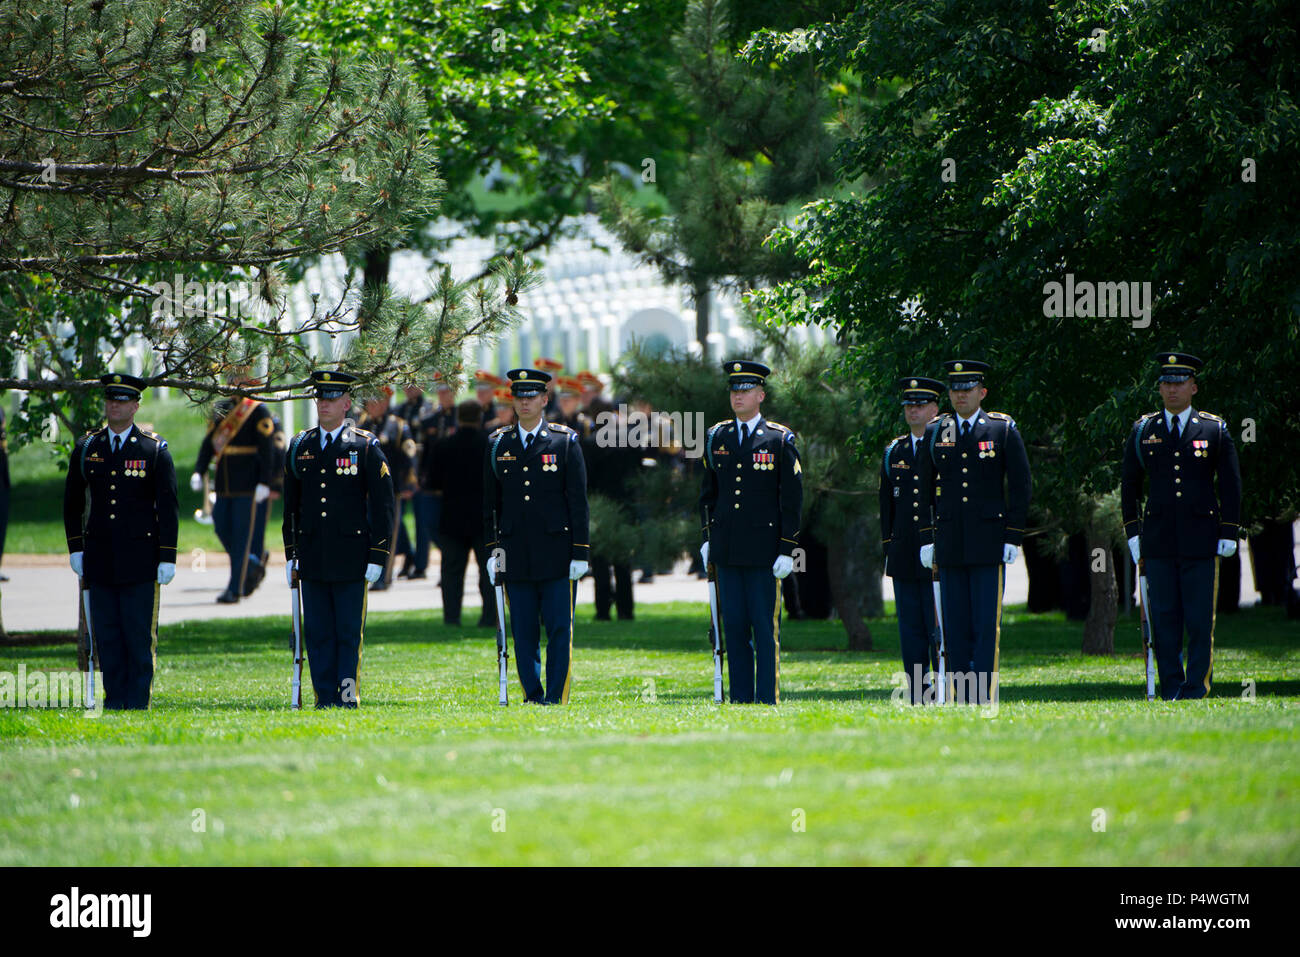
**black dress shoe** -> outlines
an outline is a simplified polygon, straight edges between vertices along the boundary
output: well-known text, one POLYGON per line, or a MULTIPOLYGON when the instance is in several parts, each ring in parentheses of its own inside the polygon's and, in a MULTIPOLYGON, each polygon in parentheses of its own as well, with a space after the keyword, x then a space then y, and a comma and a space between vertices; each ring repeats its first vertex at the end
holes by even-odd
POLYGON ((216 601, 223 604, 230 604, 237 603, 240 597, 230 590, 228 589, 217 596, 216 601))
POLYGON ((479 619, 477 627, 484 628, 491 628, 496 629, 496 619, 484 616, 479 619))
POLYGON ((371 592, 387 590, 389 587, 389 583, 385 582, 382 578, 369 586, 371 592))
POLYGON ((422 570, 413 571, 406 577, 411 580, 422 580, 427 579, 427 572, 422 570))
POLYGON ((264 564, 257 564, 251 563, 245 577, 243 596, 246 597, 251 596, 264 579, 266 572, 264 564))

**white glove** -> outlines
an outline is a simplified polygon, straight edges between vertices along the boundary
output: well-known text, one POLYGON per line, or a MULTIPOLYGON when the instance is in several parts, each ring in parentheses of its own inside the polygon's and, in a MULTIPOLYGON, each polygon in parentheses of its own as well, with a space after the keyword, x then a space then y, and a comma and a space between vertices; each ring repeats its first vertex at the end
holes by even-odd
POLYGON ((287 561, 286 566, 286 582, 292 587, 294 574, 298 568, 298 559, 294 558, 287 561))
POLYGON ((190 482, 191 491, 200 492, 202 488, 202 475, 196 472, 191 475, 190 482))
POLYGON ((778 579, 783 579, 789 575, 793 569, 793 557, 780 554, 773 563, 773 575, 778 579))
POLYGON ((1229 558, 1233 556, 1237 550, 1238 544, 1236 540, 1219 539, 1217 547, 1217 554, 1222 557, 1229 558))
POLYGON ((569 577, 571 581, 578 581, 586 574, 589 568, 588 562, 579 560, 572 560, 569 566, 569 577))
POLYGON ((497 556, 494 554, 489 556, 485 563, 490 583, 496 585, 497 565, 497 556))
POLYGON ((706 542, 701 546, 700 553, 704 565, 707 566, 709 562, 709 543, 706 542))
POLYGON ((920 552, 920 559, 922 566, 928 569, 933 569, 934 551, 934 544, 921 545, 920 552))
POLYGON ((1140 536, 1134 536, 1128 539, 1128 546, 1135 564, 1140 561, 1140 536))
POLYGON ((260 504, 268 499, 270 495, 270 486, 260 483, 255 486, 254 497, 255 504, 260 504))
POLYGON ((372 584, 378 581, 382 575, 384 570, 384 566, 372 563, 367 565, 365 576, 366 582, 372 584))
POLYGON ((1016 560, 1018 556, 1018 547, 1010 544, 1004 544, 1002 559, 1004 564, 1013 564, 1016 560))
POLYGON ((161 585, 167 585, 173 580, 176 571, 176 567, 175 563, 160 563, 157 567, 157 582, 161 585))
POLYGON ((77 551, 70 554, 69 560, 72 569, 79 577, 83 577, 83 564, 84 552, 77 551))

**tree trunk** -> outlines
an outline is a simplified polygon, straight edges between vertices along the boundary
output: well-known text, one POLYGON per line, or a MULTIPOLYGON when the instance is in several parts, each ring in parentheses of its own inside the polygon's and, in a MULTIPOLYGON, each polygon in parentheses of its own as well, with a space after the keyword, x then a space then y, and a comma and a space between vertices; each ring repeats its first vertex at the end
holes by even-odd
POLYGON ((701 358, 707 362, 709 356, 708 337, 710 330, 711 284, 706 280, 700 280, 692 285, 692 298, 696 313, 696 336, 701 348, 701 358))
POLYGON ((1117 617, 1118 597, 1117 581, 1109 544, 1102 536, 1095 520, 1090 519, 1085 530, 1090 590, 1089 610, 1085 621, 1082 648, 1083 653, 1095 655, 1110 655, 1114 653, 1114 636, 1117 617))
POLYGON ((874 651, 871 632, 866 620, 867 616, 883 614, 883 604, 879 570, 872 568, 862 544, 868 540, 865 518, 856 518, 828 543, 828 568, 833 604, 845 628, 849 651, 874 651))

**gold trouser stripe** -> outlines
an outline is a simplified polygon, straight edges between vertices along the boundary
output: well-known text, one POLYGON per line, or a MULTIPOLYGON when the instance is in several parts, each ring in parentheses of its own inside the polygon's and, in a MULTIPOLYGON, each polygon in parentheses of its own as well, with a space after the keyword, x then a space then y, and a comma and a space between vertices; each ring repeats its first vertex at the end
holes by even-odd
POLYGON ((390 547, 384 571, 383 580, 385 584, 391 584, 393 566, 395 562, 399 527, 402 518, 401 499, 395 496, 394 507, 394 519, 389 542, 390 547))
MULTIPOLYGON (((154 598, 151 621, 151 661, 153 673, 156 673, 157 626, 158 621, 161 586, 155 581, 154 588, 154 598)), ((152 675, 146 703, 146 708, 150 708, 152 691, 152 675)))
POLYGON ((995 653, 993 665, 993 672, 990 676, 989 697, 991 702, 997 701, 998 682, 1000 655, 1000 635, 1005 573, 1006 563, 1000 563, 998 567, 998 582, 997 599, 995 611, 995 653))
POLYGON ((359 707, 360 703, 359 683, 362 659, 364 647, 364 634, 368 605, 369 583, 363 583, 363 602, 362 617, 360 639, 358 649, 358 655, 356 679, 356 687, 354 688, 355 702, 359 707))
POLYGON ((774 650, 774 702, 779 704, 780 669, 779 664, 779 637, 782 595, 782 580, 774 578, 776 589, 776 595, 774 605, 773 630, 774 650))
POLYGON ((574 594, 577 583, 570 579, 570 624, 569 645, 568 666, 562 692, 561 703, 568 704, 572 671, 574 620, 575 615, 574 600, 574 594))
POLYGON ((1214 580, 1211 597, 1211 605, 1212 611, 1210 637, 1210 654, 1206 674, 1203 682, 1206 696, 1210 691, 1213 661, 1214 639, 1214 632, 1217 615, 1217 598, 1219 591, 1219 581, 1221 557, 1216 555, 1214 560, 1215 564, 1214 580))
POLYGON ((249 557, 256 519, 256 513, 258 505, 254 497, 250 497, 250 516, 247 539, 243 548, 241 566, 237 584, 239 597, 242 597, 246 579, 249 557))

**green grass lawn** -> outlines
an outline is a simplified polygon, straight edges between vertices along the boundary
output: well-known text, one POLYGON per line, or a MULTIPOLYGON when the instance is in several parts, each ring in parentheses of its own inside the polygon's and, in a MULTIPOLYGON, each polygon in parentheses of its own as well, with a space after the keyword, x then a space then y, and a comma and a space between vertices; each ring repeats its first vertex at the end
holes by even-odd
MULTIPOLYGON (((974 708, 920 709, 892 705, 890 675, 897 667, 895 623, 874 622, 878 653, 845 654, 841 628, 830 622, 788 622, 781 640, 782 705, 713 707, 704 604, 639 607, 635 623, 591 623, 589 607, 579 609, 571 703, 566 707, 497 706, 492 633, 442 627, 420 613, 374 614, 368 623, 358 712, 289 711, 286 619, 198 622, 162 629, 153 711, 133 715, 0 710, 0 864, 959 864, 1203 865, 1300 863, 1297 630, 1274 609, 1248 610, 1218 619, 1215 695, 1203 702, 1146 703, 1134 629, 1121 622, 1121 654, 1105 659, 1078 655, 1078 625, 1009 609, 1002 645, 1002 705, 994 717, 974 708), (1253 682, 1254 698, 1242 698, 1242 679, 1253 682)), ((0 670, 67 668, 71 648, 0 649, 0 670)))

